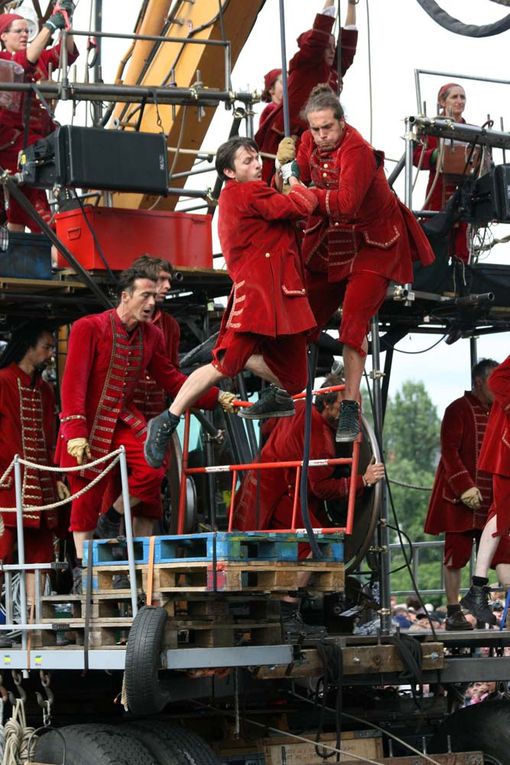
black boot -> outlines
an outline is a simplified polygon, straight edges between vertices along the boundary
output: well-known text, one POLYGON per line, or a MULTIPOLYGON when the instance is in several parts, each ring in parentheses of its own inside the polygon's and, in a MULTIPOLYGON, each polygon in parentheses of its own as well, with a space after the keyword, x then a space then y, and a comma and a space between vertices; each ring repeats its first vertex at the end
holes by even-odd
POLYGON ((356 401, 346 400, 342 400, 340 406, 339 419, 335 438, 336 442, 340 442, 349 443, 355 441, 360 432, 360 409, 359 405, 356 401))
POLYGON ((240 410, 239 416, 246 419, 267 419, 275 417, 285 417, 294 415, 295 411, 294 403, 288 392, 274 385, 270 385, 260 392, 258 401, 250 407, 240 410))
POLYGON ((144 453, 146 461, 150 467, 159 468, 163 463, 172 434, 177 428, 181 419, 166 409, 163 413, 149 420, 147 427, 147 437, 144 446, 144 453))
POLYGON ((481 586, 472 584, 465 596, 460 600, 460 605, 474 615, 480 621, 486 624, 493 625, 497 624, 496 618, 492 610, 489 605, 489 599, 490 587, 486 586, 481 586))
POLYGON ((309 625, 304 622, 299 609, 299 602, 295 602, 281 601, 280 607, 281 607, 280 615, 284 640, 287 642, 301 642, 304 640, 320 640, 327 634, 324 626, 318 625, 309 625))

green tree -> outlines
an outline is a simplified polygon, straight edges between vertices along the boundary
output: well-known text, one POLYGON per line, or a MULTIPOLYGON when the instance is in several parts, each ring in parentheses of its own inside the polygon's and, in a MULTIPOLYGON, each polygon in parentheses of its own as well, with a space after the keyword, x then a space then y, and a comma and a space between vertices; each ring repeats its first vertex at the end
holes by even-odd
POLYGON ((384 432, 384 443, 388 461, 398 461, 406 459, 413 463, 418 470, 434 471, 438 456, 440 422, 436 408, 429 396, 423 382, 406 381, 395 395, 393 399, 389 399, 386 414, 384 432))

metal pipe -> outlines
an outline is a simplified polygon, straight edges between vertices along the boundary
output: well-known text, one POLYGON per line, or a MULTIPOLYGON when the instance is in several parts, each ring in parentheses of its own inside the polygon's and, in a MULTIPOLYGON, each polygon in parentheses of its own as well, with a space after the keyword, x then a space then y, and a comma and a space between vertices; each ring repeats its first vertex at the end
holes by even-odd
POLYGON ((132 518, 131 511, 128 481, 128 474, 125 447, 121 444, 119 457, 121 480, 121 486, 124 509, 124 517, 128 558, 128 565, 130 581, 130 587, 132 610, 133 619, 136 616, 138 608, 137 603, 137 588, 133 536, 132 518))
POLYGON ((285 17, 284 0, 279 0, 280 20, 280 37, 282 68, 282 79, 283 97, 282 102, 283 106, 284 126, 284 132, 285 136, 290 136, 290 117, 288 91, 287 63, 286 48, 285 17))
MULTIPOLYGON (((16 509, 17 541, 18 551, 18 561, 21 566, 25 566, 25 551, 23 521, 23 509, 22 486, 20 457, 17 453, 14 457, 14 471, 15 487, 16 509)), ((27 623, 27 604, 26 581, 26 572, 23 567, 20 572, 20 608, 21 612, 20 619, 20 623, 23 628, 27 623)), ((26 651, 27 645, 27 633, 23 629, 22 636, 22 649, 26 651)))
MULTIPOLYGON (((390 588, 389 545, 388 515, 386 478, 383 478, 385 490, 382 491, 378 530, 378 542, 381 550, 380 557, 380 628, 382 636, 391 634, 390 588)), ((383 426, 383 415, 380 370, 380 343, 378 317, 374 316, 371 321, 372 350, 373 388, 374 416, 374 432, 382 454, 383 426)))
MULTIPOLYGON (((96 84, 102 80, 101 70, 102 41, 100 37, 96 41, 96 52, 95 61, 93 67, 93 79, 96 84)), ((103 0, 95 0, 94 5, 94 37, 98 37, 98 33, 102 32, 102 20, 103 0)), ((101 102, 98 102, 93 104, 93 122, 96 127, 100 126, 103 115, 103 106, 101 102)))

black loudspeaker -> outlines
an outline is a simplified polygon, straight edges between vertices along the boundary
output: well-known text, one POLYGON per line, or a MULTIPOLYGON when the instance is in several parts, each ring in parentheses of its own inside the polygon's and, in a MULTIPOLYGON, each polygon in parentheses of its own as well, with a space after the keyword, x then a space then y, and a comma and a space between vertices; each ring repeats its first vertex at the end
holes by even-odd
POLYGON ((129 132, 71 126, 62 126, 45 138, 38 141, 21 153, 20 162, 23 181, 40 188, 51 188, 56 185, 67 187, 147 193, 166 195, 168 186, 168 170, 166 138, 161 134, 129 132))
POLYGON ((510 165, 504 164, 492 168, 490 172, 476 180, 467 193, 470 198, 465 200, 465 207, 462 219, 479 225, 485 225, 492 221, 499 222, 510 222, 510 165))

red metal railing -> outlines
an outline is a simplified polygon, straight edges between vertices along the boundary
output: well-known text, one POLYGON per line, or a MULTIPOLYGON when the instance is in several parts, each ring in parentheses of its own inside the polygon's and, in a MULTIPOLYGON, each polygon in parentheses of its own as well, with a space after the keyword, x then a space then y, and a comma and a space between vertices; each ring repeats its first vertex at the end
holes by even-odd
MULTIPOLYGON (((299 496, 299 489, 303 460, 297 460, 270 462, 257 462, 234 465, 226 465, 188 468, 189 450, 190 420, 190 410, 185 413, 185 425, 183 441, 182 468, 178 514, 178 534, 182 534, 184 530, 186 503, 186 479, 188 475, 207 474, 223 472, 232 472, 232 479, 231 498, 228 513, 228 531, 232 531, 234 518, 234 504, 238 475, 239 471, 296 468, 296 479, 295 483, 291 529, 277 529, 259 530, 275 533, 287 533, 296 531, 296 524, 299 496)), ((353 444, 352 456, 347 458, 317 459, 309 459, 308 464, 309 468, 340 465, 351 465, 346 522, 344 527, 331 527, 315 529, 320 534, 339 533, 351 534, 354 520, 356 489, 361 439, 361 434, 353 444)), ((344 390, 344 385, 318 389, 312 394, 322 394, 335 391, 344 390)), ((303 393, 292 397, 296 400, 303 399, 307 394, 303 393)), ((251 406, 249 402, 239 402, 235 405, 244 406, 251 406)))

